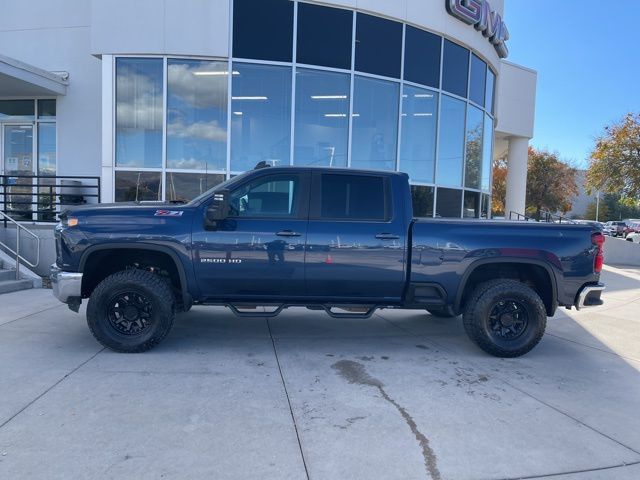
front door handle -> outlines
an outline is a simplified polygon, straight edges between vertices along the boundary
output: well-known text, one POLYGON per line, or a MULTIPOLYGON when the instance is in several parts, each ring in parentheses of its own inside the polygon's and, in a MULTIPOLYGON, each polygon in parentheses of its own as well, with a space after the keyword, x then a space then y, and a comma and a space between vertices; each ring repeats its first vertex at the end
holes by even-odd
POLYGON ((397 235, 389 233, 382 233, 375 235, 375 238, 383 240, 398 240, 400 237, 397 235))
POLYGON ((297 237, 301 236, 301 234, 297 232, 290 230, 284 230, 276 233, 277 236, 288 237, 297 237))

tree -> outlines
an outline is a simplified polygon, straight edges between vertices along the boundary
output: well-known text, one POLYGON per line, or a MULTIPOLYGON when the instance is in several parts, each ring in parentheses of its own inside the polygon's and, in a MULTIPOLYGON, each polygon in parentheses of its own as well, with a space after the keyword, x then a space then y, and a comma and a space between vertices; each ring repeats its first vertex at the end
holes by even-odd
POLYGON ((598 208, 596 201, 593 202, 588 205, 584 218, 584 219, 589 220, 597 220, 602 222, 611 220, 611 214, 609 208, 605 202, 601 199, 600 203, 598 208))
POLYGON ((501 158, 493 161, 493 177, 492 200, 492 216, 501 216, 505 215, 506 190, 507 168, 507 162, 506 158, 501 158))
POLYGON ((545 150, 539 150, 529 147, 528 162, 527 192, 526 197, 527 211, 539 218, 541 211, 545 210, 551 212, 568 212, 571 208, 571 201, 578 193, 575 169, 559 160, 558 156, 545 150))
POLYGON ((603 202, 606 205, 608 214, 605 218, 601 213, 600 217, 601 221, 607 221, 620 220, 628 218, 640 218, 640 202, 631 200, 623 197, 618 193, 610 194, 608 193, 603 195, 600 205, 602 209, 603 202))
POLYGON ((618 193, 625 197, 637 200, 640 196, 640 113, 636 114, 629 113, 620 121, 606 127, 603 135, 596 139, 596 145, 590 157, 590 164, 587 174, 587 188, 591 192, 598 190, 613 194, 618 193))

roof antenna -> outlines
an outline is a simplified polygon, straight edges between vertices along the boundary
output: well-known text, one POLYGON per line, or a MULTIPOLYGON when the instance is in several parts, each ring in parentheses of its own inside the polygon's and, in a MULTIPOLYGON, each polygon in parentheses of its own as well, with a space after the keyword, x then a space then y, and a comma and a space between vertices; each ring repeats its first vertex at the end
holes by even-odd
POLYGON ((254 170, 256 170, 269 167, 271 166, 268 162, 264 160, 259 162, 255 165, 254 170))

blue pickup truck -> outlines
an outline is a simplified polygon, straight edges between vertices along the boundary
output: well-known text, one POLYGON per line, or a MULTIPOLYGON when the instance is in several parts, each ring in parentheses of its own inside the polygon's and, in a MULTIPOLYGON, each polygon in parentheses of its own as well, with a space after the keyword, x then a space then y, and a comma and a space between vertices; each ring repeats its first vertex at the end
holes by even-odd
POLYGON ((499 357, 515 357, 527 353, 541 340, 548 317, 553 316, 558 306, 582 308, 602 304, 599 278, 602 267, 604 235, 593 226, 453 219, 414 219, 410 187, 407 174, 327 168, 270 167, 257 169, 237 176, 185 204, 123 204, 82 206, 63 213, 56 231, 57 260, 50 271, 54 295, 77 313, 83 299, 88 299, 87 314, 88 327, 99 342, 118 352, 143 352, 158 344, 170 331, 176 313, 189 310, 192 305, 224 305, 240 316, 273 316, 290 306, 303 306, 313 310, 323 310, 333 317, 368 317, 381 308, 421 309, 441 318, 462 315, 466 333, 482 350, 499 357))

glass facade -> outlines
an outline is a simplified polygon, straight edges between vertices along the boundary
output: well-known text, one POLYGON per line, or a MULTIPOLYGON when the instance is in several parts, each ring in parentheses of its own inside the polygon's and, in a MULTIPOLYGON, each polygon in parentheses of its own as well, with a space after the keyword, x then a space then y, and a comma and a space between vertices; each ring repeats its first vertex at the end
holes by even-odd
MULTIPOLYGON (((484 204, 490 200, 495 75, 484 60, 472 51, 438 35, 402 23, 346 9, 286 0, 234 0, 231 59, 203 59, 170 57, 117 57, 115 61, 115 200, 187 200, 231 176, 252 168, 261 161, 274 165, 305 165, 405 171, 410 177, 416 216, 483 216, 484 204)), ((0 109, 1 115, 30 115, 23 105, 16 104, 0 109)))
MULTIPOLYGON (((266 161, 273 165, 286 165, 290 164, 291 104, 291 67, 235 63, 232 81, 233 96, 231 102, 231 171, 240 172, 251 169, 259 162, 266 161)), ((226 139, 222 138, 222 147, 226 139)))

